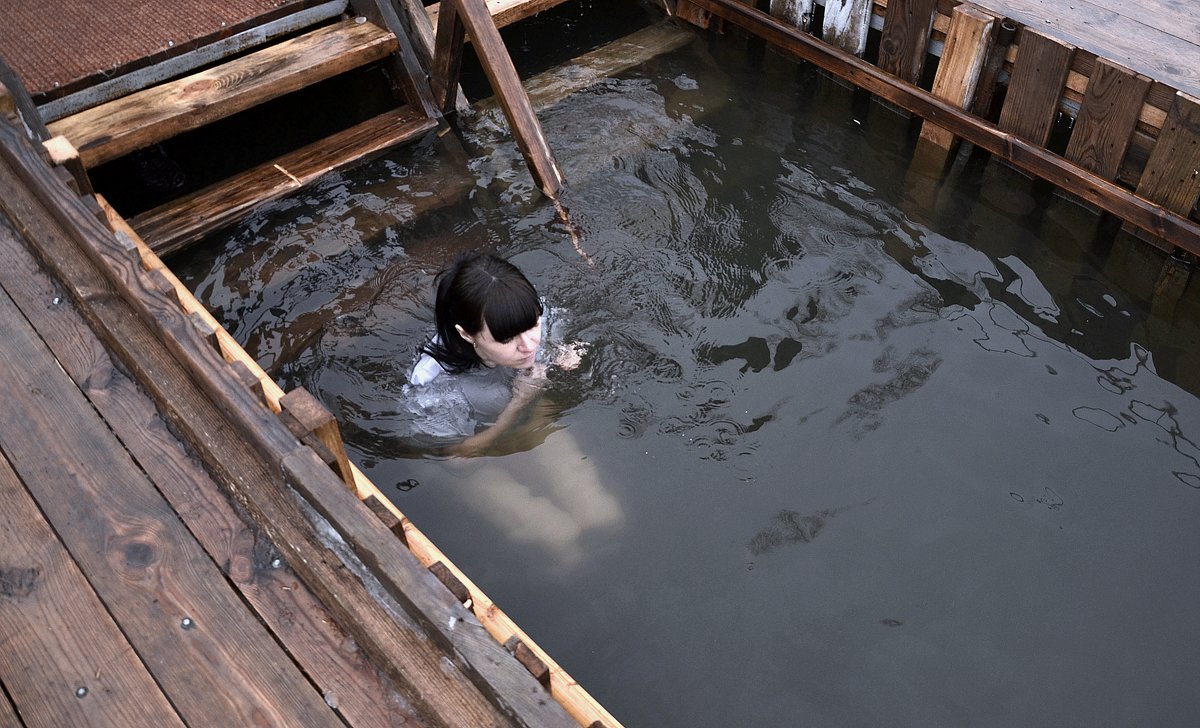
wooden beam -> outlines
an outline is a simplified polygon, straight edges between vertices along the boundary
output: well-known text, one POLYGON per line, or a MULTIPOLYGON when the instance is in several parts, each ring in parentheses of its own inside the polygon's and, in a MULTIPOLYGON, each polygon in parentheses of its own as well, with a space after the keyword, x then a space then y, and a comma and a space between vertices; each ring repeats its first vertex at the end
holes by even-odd
POLYGON ((1190 215, 1200 195, 1200 99, 1178 92, 1137 188, 1138 194, 1184 216, 1190 215))
POLYGON ((455 110, 457 97, 466 31, 453 2, 449 2, 438 17, 438 21, 431 81, 435 104, 442 113, 450 113, 455 110))
POLYGON ((78 149, 86 166, 92 167, 278 97, 386 56, 396 48, 396 37, 375 25, 351 19, 267 48, 210 69, 106 103, 50 124, 53 134, 66 136, 78 149))
POLYGON ((47 140, 43 144, 50 156, 51 164, 64 167, 71 175, 74 180, 78 193, 82 195, 90 195, 94 192, 90 180, 77 151, 66 138, 60 135, 47 140))
POLYGON ((265 203, 292 194, 329 173, 351 166, 393 147, 416 138, 436 127, 437 121, 418 117, 408 106, 385 113, 228 179, 165 204, 132 218, 133 227, 161 256, 177 252, 217 229, 241 219, 265 203))
POLYGON ((813 0, 771 0, 769 7, 770 14, 803 31, 808 31, 811 26, 814 4, 813 0))
POLYGON ((397 48, 387 65, 394 83, 398 84, 404 96, 406 103, 428 118, 436 118, 440 115, 434 103, 429 80, 429 67, 422 63, 407 23, 403 22, 391 0, 350 0, 350 4, 355 13, 365 18, 371 23, 392 33, 397 40, 397 48))
POLYGON ((0 96, 9 96, 8 104, 14 106, 29 135, 38 141, 48 140, 52 135, 47 128, 37 108, 20 79, 5 62, 0 54, 0 86, 2 90, 0 96))
MULTIPOLYGON (((1152 80, 1105 59, 1099 59, 1093 69, 1076 121, 1066 153, 1066 158, 1106 179, 1115 179, 1128 149, 1144 101, 1152 80)), ((1144 197, 1151 198, 1149 194, 1139 193, 1144 197)))
MULTIPOLYGON (((184 726, 178 716, 68 552, 55 535, 4 455, 0 453, 0 600, 0 631, 4 636, 4 658, 0 660, 0 681, 28 725, 146 726, 184 726)), ((0 692, 0 725, 21 725, 0 692)), ((4 291, 0 290, 0 318, 21 315, 4 291)))
MULTIPOLYGON (((991 50, 995 18, 991 15, 972 5, 964 4, 954 8, 951 23, 932 89, 932 95, 968 112, 976 91, 976 86, 991 50)), ((952 150, 958 140, 952 133, 932 122, 926 121, 922 127, 921 138, 947 150, 952 150)))
POLYGON ((763 38, 797 57, 810 62, 928 120, 932 121, 999 157, 1139 226, 1193 253, 1200 253, 1200 225, 1163 207, 1136 196, 1123 188, 1076 166, 1036 145, 1003 131, 916 87, 896 80, 863 60, 833 48, 754 9, 732 0, 694 0, 698 5, 763 38))
MULTIPOLYGON (((497 28, 501 28, 562 4, 565 0, 486 0, 487 9, 497 28)), ((434 27, 439 23, 443 4, 439 2, 429 5, 425 9, 434 27)))
POLYGON ((937 8, 937 0, 890 0, 879 48, 878 66, 901 79, 917 85, 921 78, 929 45, 933 21, 937 8))
POLYGON ((1044 147, 1050 136, 1075 47, 1025 26, 1020 32, 1018 51, 999 123, 1000 129, 1044 147))
POLYGON ((444 0, 453 3, 462 22, 470 36, 485 73, 505 113, 517 143, 538 187, 549 197, 556 198, 564 182, 559 168, 545 139, 544 133, 491 16, 482 0, 444 0))
POLYGON ((822 37, 825 42, 848 53, 861 57, 865 53, 872 10, 872 0, 826 0, 822 29, 822 37))
POLYGON ((291 415, 309 432, 313 433, 332 455, 338 474, 349 487, 354 488, 354 477, 337 422, 332 413, 315 397, 302 386, 294 389, 280 399, 281 410, 291 415))

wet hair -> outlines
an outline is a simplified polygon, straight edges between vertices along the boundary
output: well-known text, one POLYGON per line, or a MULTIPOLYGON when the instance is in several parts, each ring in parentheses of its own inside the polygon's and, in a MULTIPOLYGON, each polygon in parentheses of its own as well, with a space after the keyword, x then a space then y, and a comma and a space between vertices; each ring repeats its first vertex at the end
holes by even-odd
POLYGON ((471 335, 481 333, 485 323, 495 341, 504 342, 536 326, 544 310, 536 290, 515 265, 490 254, 473 252, 462 255, 437 275, 435 309, 437 338, 423 347, 422 352, 429 354, 449 373, 456 374, 482 366, 482 361, 471 344, 461 337, 455 327, 460 326, 471 335))

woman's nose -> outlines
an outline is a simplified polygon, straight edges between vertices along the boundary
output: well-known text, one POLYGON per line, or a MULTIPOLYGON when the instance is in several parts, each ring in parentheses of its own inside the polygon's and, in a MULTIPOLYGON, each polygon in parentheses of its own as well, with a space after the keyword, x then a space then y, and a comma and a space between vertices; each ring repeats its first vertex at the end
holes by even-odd
POLYGON ((530 351, 536 349, 540 338, 535 332, 530 331, 526 332, 522 332, 519 336, 518 343, 519 348, 524 351, 530 351))

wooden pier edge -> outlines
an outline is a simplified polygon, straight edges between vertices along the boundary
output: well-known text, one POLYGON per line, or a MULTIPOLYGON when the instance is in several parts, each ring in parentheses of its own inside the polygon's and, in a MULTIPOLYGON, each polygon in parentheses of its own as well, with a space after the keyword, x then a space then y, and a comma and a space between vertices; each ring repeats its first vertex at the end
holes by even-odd
MULTIPOLYGON (((509 617, 416 526, 392 502, 354 463, 349 462, 355 493, 362 502, 373 499, 393 515, 401 525, 404 541, 420 563, 428 569, 440 563, 469 590, 471 611, 501 646, 516 636, 549 668, 549 685, 551 694, 581 726, 590 726, 597 722, 606 728, 620 728, 621 724, 509 617)), ((137 245, 142 264, 148 270, 158 271, 172 286, 174 295, 187 315, 199 317, 215 331, 221 354, 228 362, 240 362, 256 379, 265 403, 276 415, 283 410, 281 401, 287 394, 220 324, 115 210, 98 194, 97 199, 110 227, 126 236, 137 245)))
POLYGON ((764 13, 735 0, 689 0, 697 7, 775 45, 797 58, 807 61, 931 122, 1020 168, 1048 181, 1193 255, 1200 255, 1200 224, 1159 204, 1152 202, 1049 151, 970 114, 921 88, 897 79, 858 57, 833 47, 764 13))

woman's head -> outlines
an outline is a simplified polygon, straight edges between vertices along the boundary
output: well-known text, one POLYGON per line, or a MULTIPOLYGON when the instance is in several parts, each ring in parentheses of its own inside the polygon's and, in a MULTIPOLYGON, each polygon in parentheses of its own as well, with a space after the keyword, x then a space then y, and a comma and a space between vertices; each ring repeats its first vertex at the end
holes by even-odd
POLYGON ((539 320, 543 311, 535 288, 513 264, 489 254, 468 252, 438 274, 435 307, 436 324, 439 342, 425 348, 448 371, 455 373, 481 366, 503 366, 517 368, 531 367, 540 339, 539 320))

